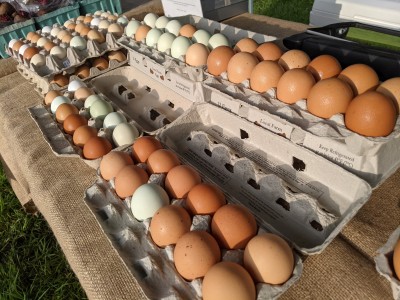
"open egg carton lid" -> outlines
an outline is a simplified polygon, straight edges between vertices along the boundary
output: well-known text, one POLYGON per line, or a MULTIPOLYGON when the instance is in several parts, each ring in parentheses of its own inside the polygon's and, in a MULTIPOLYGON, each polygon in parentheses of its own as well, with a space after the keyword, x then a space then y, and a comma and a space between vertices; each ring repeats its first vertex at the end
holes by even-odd
POLYGON ((275 87, 265 93, 261 94, 250 89, 248 80, 239 84, 229 83, 225 72, 219 77, 208 77, 203 84, 205 99, 210 99, 210 102, 278 134, 282 135, 293 142, 315 152, 336 163, 364 179, 373 187, 377 186, 397 170, 400 165, 400 155, 395 155, 395 151, 400 145, 400 118, 398 118, 393 132, 385 137, 365 137, 351 131, 345 127, 343 114, 337 114, 328 119, 324 119, 311 114, 307 109, 307 102, 303 98, 290 105, 277 100, 275 87))
POLYGON ((283 236, 292 243, 297 250, 306 255, 321 253, 371 196, 371 188, 365 181, 318 155, 229 112, 211 104, 203 103, 193 107, 178 120, 157 135, 160 141, 177 153, 201 172, 206 177, 217 184, 228 194, 233 196, 235 200, 251 210, 259 222, 271 231, 283 236))
MULTIPOLYGON (((122 199, 116 194, 114 179, 107 181, 102 178, 98 169, 98 177, 95 183, 86 190, 85 197, 85 202, 95 216, 105 232, 149 299, 202 299, 202 279, 200 278, 190 281, 185 280, 177 271, 174 265, 174 245, 170 245, 163 248, 158 247, 153 241, 149 232, 150 220, 138 221, 133 215, 131 209, 131 196, 122 199)), ((268 299, 276 299, 298 281, 302 272, 303 264, 299 254, 294 251, 294 268, 291 276, 285 283, 278 285, 256 283, 257 300, 268 299)), ((210 232, 211 215, 195 215, 192 220, 190 231, 202 230, 210 232)), ((240 249, 234 250, 221 249, 221 261, 230 261, 242 264, 244 251, 240 249)), ((152 174, 149 178, 148 183, 156 184, 164 188, 165 174, 152 174)), ((171 199, 171 205, 184 206, 184 200, 171 199)), ((267 231, 259 225, 257 234, 261 234, 267 231)), ((137 166, 146 169, 146 164, 139 164, 137 166)), ((203 182, 207 182, 207 178, 202 178, 203 182)), ((123 151, 130 153, 130 148, 123 151)), ((182 163, 189 164, 183 160, 182 163)), ((227 199, 229 204, 231 199, 227 199)))
MULTIPOLYGON (((44 138, 55 155, 62 157, 76 157, 81 159, 92 168, 98 168, 101 158, 91 160, 84 158, 82 148, 74 144, 72 135, 66 133, 63 128, 63 125, 57 122, 55 116, 52 112, 50 106, 46 106, 44 103, 28 108, 30 115, 40 130, 44 138)), ((84 107, 84 101, 74 99, 72 93, 70 93, 66 90, 64 90, 63 95, 70 99, 72 98, 71 103, 78 108, 79 114, 88 119, 88 125, 98 130, 97 136, 105 138, 110 142, 115 151, 125 149, 128 145, 115 146, 113 139, 113 130, 108 128, 103 128, 103 120, 100 118, 91 118, 88 109, 84 107)), ((104 95, 96 93, 112 105, 114 112, 117 112, 123 115, 128 123, 133 125, 139 132, 139 137, 143 134, 139 125, 113 103, 104 95)))
MULTIPOLYGON (((208 76, 204 71, 206 66, 196 67, 190 66, 185 63, 185 57, 182 56, 178 59, 171 56, 170 48, 165 53, 157 50, 157 45, 150 47, 146 45, 146 41, 140 42, 135 41, 132 37, 127 37, 126 34, 118 40, 118 44, 130 50, 129 57, 130 55, 129 64, 141 66, 146 70, 150 72, 153 68, 158 71, 154 73, 165 73, 167 69, 194 81, 203 81, 208 76)), ((221 33, 227 37, 232 47, 241 39, 248 37, 254 39, 258 44, 271 41, 276 40, 276 37, 261 34, 241 29, 201 17, 190 15, 178 17, 174 18, 174 20, 178 20, 181 24, 189 24, 193 25, 198 29, 204 29, 212 35, 216 33, 221 33)))
POLYGON ((202 89, 197 82, 190 91, 191 97, 185 97, 181 95, 182 83, 176 83, 166 78, 160 81, 154 79, 154 77, 133 66, 126 66, 111 71, 106 74, 94 78, 90 83, 93 88, 103 94, 122 110, 129 116, 138 123, 143 132, 153 135, 175 121, 195 103, 203 101, 202 89))

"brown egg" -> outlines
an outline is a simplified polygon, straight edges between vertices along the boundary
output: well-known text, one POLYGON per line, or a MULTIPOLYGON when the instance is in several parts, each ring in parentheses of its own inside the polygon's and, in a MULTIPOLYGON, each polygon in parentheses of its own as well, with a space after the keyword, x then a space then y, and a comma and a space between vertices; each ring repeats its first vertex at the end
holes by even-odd
POLYGON ((81 126, 86 125, 88 124, 88 120, 83 116, 78 114, 71 114, 65 119, 63 124, 63 128, 65 132, 72 135, 75 131, 75 130, 81 126))
POLYGON ((78 109, 75 105, 68 103, 63 103, 57 107, 56 114, 56 119, 59 123, 63 124, 64 120, 69 116, 72 114, 78 114, 78 109))
POLYGON ((227 249, 244 249, 249 241, 257 234, 257 224, 253 215, 246 207, 234 204, 227 204, 218 209, 214 215, 211 224, 211 228, 212 234, 216 239, 221 247, 227 249))
POLYGON ((361 135, 373 137, 386 136, 390 134, 393 130, 397 119, 397 112, 394 104, 392 100, 386 96, 376 91, 368 91, 354 98, 350 103, 345 114, 345 124, 347 128, 361 135))
POLYGON ((83 22, 85 18, 85 16, 81 15, 77 17, 76 22, 83 22))
POLYGON ((296 102, 301 99, 307 99, 309 93, 311 89, 315 83, 315 80, 311 73, 303 69, 292 69, 285 72, 280 79, 277 86, 277 97, 279 100, 288 104, 292 104, 296 102))
POLYGON ((61 87, 63 87, 69 84, 69 79, 66 75, 60 74, 56 74, 50 82, 50 83, 54 83, 61 87))
POLYGON ((127 60, 127 58, 125 54, 121 51, 111 51, 107 53, 107 56, 109 60, 115 60, 120 63, 127 60))
POLYGON ((32 41, 32 37, 35 35, 36 35, 38 34, 34 31, 30 31, 32 32, 28 32, 27 36, 26 34, 26 38, 28 41, 32 41))
POLYGON ((68 29, 72 31, 74 31, 76 27, 76 24, 74 23, 70 23, 65 27, 68 29))
POLYGON ((313 114, 319 117, 324 118, 329 118, 336 114, 341 113, 345 113, 350 102, 354 96, 351 87, 345 82, 337 78, 327 78, 329 79, 324 79, 316 83, 311 89, 308 95, 307 100, 307 109, 313 114))
POLYGON ((85 64, 76 68, 75 72, 73 73, 76 75, 80 78, 82 79, 86 78, 90 76, 90 67, 85 64))
POLYGON ((262 44, 252 53, 259 59, 259 61, 267 60, 278 61, 281 56, 282 56, 283 52, 280 48, 279 46, 272 42, 266 42, 262 44))
POLYGON ((226 200, 224 194, 219 187, 213 184, 207 183, 200 183, 192 188, 189 192, 186 201, 187 207, 191 214, 196 215, 204 215, 208 214, 211 215, 215 213, 220 207, 226 204, 226 200))
POLYGON ((207 64, 207 59, 210 52, 209 51, 208 47, 203 44, 199 43, 195 43, 190 46, 187 50, 185 58, 187 64, 191 66, 198 67, 202 66, 207 64))
POLYGON ((95 41, 99 43, 103 43, 105 42, 105 38, 103 34, 97 30, 93 29, 89 31, 87 35, 88 39, 91 40, 95 41))
POLYGON ((90 24, 93 18, 92 16, 88 15, 84 17, 83 22, 83 23, 88 24, 90 24))
POLYGON ((394 248, 393 255, 393 263, 395 274, 397 275, 397 279, 400 279, 400 240, 398 240, 394 248))
POLYGON ((89 139, 86 143, 83 148, 83 154, 84 158, 92 160, 92 159, 96 159, 101 157, 105 155, 111 151, 112 150, 112 146, 110 142, 105 138, 97 136, 89 139))
POLYGON ((376 91, 377 91, 392 99, 396 107, 397 113, 399 113, 400 109, 399 110, 400 104, 400 77, 395 77, 385 81, 379 85, 376 91))
POLYGON ((45 103, 46 105, 50 105, 53 100, 58 96, 62 96, 62 93, 60 91, 56 90, 52 90, 48 92, 45 97, 45 103))
POLYGON ((23 46, 25 43, 19 40, 15 42, 12 48, 12 50, 18 52, 22 45, 23 46))
POLYGON ((176 244, 179 238, 186 233, 190 231, 191 223, 191 219, 187 211, 183 207, 176 205, 169 205, 161 208, 155 213, 151 221, 150 226, 150 231, 151 237, 155 244, 160 247, 164 247, 169 245, 176 244))
POLYGON ((247 52, 251 53, 255 52, 259 45, 258 44, 256 41, 250 38, 244 38, 240 40, 239 40, 235 46, 234 49, 235 52, 247 52))
POLYGON ((194 33, 197 31, 196 27, 190 24, 185 24, 180 28, 179 33, 180 36, 184 36, 188 38, 192 38, 194 33))
POLYGON ((87 26, 83 23, 79 23, 77 24, 76 24, 75 28, 75 32, 79 33, 80 35, 80 31, 81 32, 83 28, 87 27, 89 26, 87 26))
POLYGON ((342 70, 341 66, 338 60, 334 57, 330 55, 321 55, 316 57, 310 62, 306 68, 307 71, 311 72, 317 82, 318 81, 324 79, 335 77, 337 77, 342 70))
POLYGON ((70 35, 70 32, 66 30, 62 30, 57 33, 57 37, 59 40, 63 40, 61 39, 66 35, 70 35))
POLYGON ((252 71, 259 62, 257 58, 253 54, 246 52, 239 52, 233 56, 230 60, 228 64, 227 70, 228 80, 233 83, 240 83, 247 79, 249 79, 252 71))
POLYGON ((219 46, 211 51, 207 59, 207 68, 209 73, 215 76, 220 76, 223 72, 227 71, 228 64, 230 59, 232 58, 235 53, 234 52, 230 47, 226 46, 219 46))
POLYGON ((37 42, 42 36, 40 34, 36 34, 32 36, 31 41, 33 43, 37 43, 37 42))
POLYGON ((267 233, 262 233, 251 239, 247 245, 244 252, 244 266, 249 272, 256 282, 278 285, 285 283, 292 275, 294 267, 294 258, 293 251, 285 240, 275 234, 267 233))
POLYGON ((155 138, 151 136, 143 136, 137 139, 136 139, 132 146, 132 154, 135 159, 137 162, 142 163, 146 162, 148 158, 151 154, 157 150, 162 149, 162 146, 160 142, 155 138))
POLYGON ((372 68, 367 65, 363 64, 353 64, 344 69, 337 77, 347 82, 351 87, 353 89, 354 95, 358 95, 368 91, 374 90, 379 84, 379 79, 377 74, 372 68))
POLYGON ((87 97, 94 94, 93 90, 87 87, 81 87, 77 89, 74 94, 74 98, 78 100, 85 101, 87 97))
POLYGON ((176 154, 173 152, 169 150, 165 149, 159 149, 150 154, 148 158, 147 163, 148 168, 151 173, 166 173, 176 166, 180 165, 180 161, 176 154))
POLYGON ((171 197, 175 199, 179 199, 186 198, 190 190, 196 185, 201 183, 201 178, 198 172, 193 168, 187 165, 180 165, 171 169, 167 174, 165 181, 165 188, 171 197))
POLYGON ((69 43, 72 39, 72 35, 70 34, 66 34, 66 36, 65 34, 61 40, 61 43, 69 44, 69 43))
POLYGON ((109 180, 115 177, 125 166, 129 165, 133 165, 133 161, 129 153, 120 151, 111 151, 103 157, 100 163, 100 167, 99 168, 101 176, 106 180, 109 180))
POLYGON ((39 53, 39 49, 35 47, 31 47, 27 48, 24 52, 23 57, 25 60, 30 60, 34 55, 39 53))
POLYGON ((51 49, 56 46, 56 44, 50 41, 48 42, 43 46, 46 51, 50 52, 51 49))
POLYGON ((135 36, 135 40, 141 42, 146 38, 147 34, 151 29, 151 27, 147 25, 140 25, 137 30, 134 36, 135 36))
POLYGON ((265 60, 267 61, 262 61, 256 65, 252 72, 250 76, 250 87, 251 89, 260 93, 263 93, 269 90, 270 88, 277 87, 277 85, 284 72, 283 68, 276 62, 269 60, 265 60))
POLYGON ((110 14, 107 18, 108 20, 112 22, 113 20, 114 22, 118 20, 118 16, 117 16, 110 14))
POLYGON ((98 57, 93 61, 92 66, 99 69, 100 70, 104 70, 108 68, 109 67, 109 63, 105 58, 101 57, 98 57))
POLYGON ((125 198, 129 196, 132 196, 138 187, 148 182, 148 175, 145 170, 137 166, 133 165, 127 165, 122 168, 117 174, 115 178, 115 190, 117 194, 120 198, 125 198))
POLYGON ((76 146, 83 147, 90 138, 98 136, 97 135, 97 129, 93 127, 87 125, 83 125, 83 126, 78 127, 75 131, 73 135, 73 142, 76 146))
POLYGON ((286 52, 282 55, 278 61, 280 65, 284 68, 285 71, 296 68, 304 68, 310 63, 310 59, 308 55, 308 54, 301 50, 294 49, 286 52))
MULTIPOLYGON (((108 32, 113 34, 113 35, 117 37, 121 37, 124 31, 121 25, 117 23, 112 23, 114 24, 109 25, 108 30, 108 32)), ((147 35, 147 32, 146 33, 147 35)))
POLYGON ((86 26, 87 27, 83 27, 80 31, 79 34, 81 35, 79 36, 86 37, 91 30, 91 28, 86 26))
POLYGON ((179 274, 186 280, 192 280, 203 277, 213 265, 220 261, 221 255, 220 250, 216 241, 210 234, 205 231, 190 231, 179 238, 174 249, 174 260, 175 266, 179 274))
POLYGON ((202 292, 203 300, 218 300, 222 299, 253 300, 257 298, 255 285, 248 271, 240 265, 236 263, 228 261, 224 261, 214 265, 209 269, 204 278, 202 284, 202 292))

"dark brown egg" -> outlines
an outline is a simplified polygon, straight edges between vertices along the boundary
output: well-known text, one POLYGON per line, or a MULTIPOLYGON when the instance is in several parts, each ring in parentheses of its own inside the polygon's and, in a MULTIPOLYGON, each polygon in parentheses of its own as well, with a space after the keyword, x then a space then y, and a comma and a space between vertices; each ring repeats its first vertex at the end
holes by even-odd
POLYGON ((83 116, 78 114, 71 114, 64 120, 63 127, 64 131, 69 134, 74 134, 75 130, 81 126, 86 125, 88 124, 88 120, 83 116))
POLYGON ((61 87, 67 86, 69 82, 69 78, 65 75, 61 74, 55 74, 53 78, 50 83, 54 83, 61 87))
POLYGON ((75 131, 73 135, 73 143, 78 146, 81 147, 83 147, 90 138, 98 136, 97 135, 97 129, 93 127, 87 125, 83 125, 83 126, 78 127, 75 131))
POLYGON ((228 65, 229 61, 234 55, 234 51, 230 47, 226 46, 221 46, 212 50, 208 56, 207 61, 207 68, 209 73, 215 76, 219 76, 220 75, 227 70, 228 65))
POLYGON ((86 143, 83 148, 83 154, 84 158, 92 160, 92 159, 96 159, 101 157, 107 154, 108 153, 112 150, 112 146, 110 142, 105 138, 96 136, 89 139, 86 143))
POLYGON ((57 107, 56 114, 56 121, 62 124, 66 118, 72 114, 78 114, 79 111, 75 105, 68 103, 63 103, 57 107))

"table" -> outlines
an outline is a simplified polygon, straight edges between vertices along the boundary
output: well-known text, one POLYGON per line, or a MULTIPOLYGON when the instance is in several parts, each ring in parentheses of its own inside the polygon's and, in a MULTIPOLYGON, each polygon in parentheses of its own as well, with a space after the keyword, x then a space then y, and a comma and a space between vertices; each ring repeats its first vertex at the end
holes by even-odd
MULTIPOLYGON (((83 199, 85 190, 96 180, 96 171, 77 158, 56 157, 42 136, 34 121, 29 115, 27 108, 42 102, 42 98, 34 90, 32 85, 23 79, 16 70, 16 64, 12 59, 0 60, 0 154, 4 168, 14 190, 22 205, 28 210, 39 210, 48 222, 69 262, 90 299, 144 299, 145 295, 117 252, 83 199)), ((376 250, 384 244, 390 234, 399 225, 400 209, 400 170, 378 188, 374 190, 370 200, 322 254, 304 258, 304 269, 301 279, 283 295, 281 299, 393 299, 388 281, 376 272, 373 259, 376 250)), ((230 25, 280 37, 303 31, 306 25, 284 21, 262 16, 244 14, 225 21, 230 25)), ((131 11, 126 14, 140 19, 149 11, 163 13, 159 1, 152 1, 143 7, 131 11)))

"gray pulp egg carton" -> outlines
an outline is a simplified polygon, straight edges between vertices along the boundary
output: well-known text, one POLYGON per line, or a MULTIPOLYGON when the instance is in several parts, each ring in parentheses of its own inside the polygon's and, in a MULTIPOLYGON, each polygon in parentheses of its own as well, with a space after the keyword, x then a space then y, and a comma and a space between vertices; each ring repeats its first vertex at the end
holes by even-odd
POLYGON ((132 66, 126 66, 111 71, 106 74, 94 78, 91 82, 92 87, 110 99, 121 109, 134 120, 138 123, 142 131, 148 134, 154 134, 169 124, 173 122, 192 106, 203 99, 202 90, 197 83, 191 98, 184 97, 175 89, 171 89, 167 87, 162 83, 156 80, 151 76, 132 66))
MULTIPOLYGON (((70 134, 65 133, 61 124, 56 121, 55 116, 51 111, 49 106, 46 106, 44 103, 28 108, 29 113, 39 128, 45 140, 55 155, 62 157, 75 157, 80 158, 92 168, 98 168, 101 159, 97 159, 91 160, 83 158, 82 149, 74 144, 70 134)), ((106 138, 113 146, 112 130, 103 127, 103 121, 98 118, 95 119, 90 117, 88 110, 83 106, 84 102, 76 99, 72 99, 72 104, 78 108, 79 114, 88 118, 88 125, 97 129, 98 129, 98 136, 106 138)), ((128 123, 131 124, 137 128, 141 136, 143 133, 140 126, 125 113, 120 109, 104 95, 100 93, 96 93, 102 97, 113 106, 114 111, 123 114, 127 120, 128 123)), ((127 145, 116 147, 112 150, 120 150, 125 149, 127 145)), ((71 94, 65 91, 64 96, 71 98, 73 98, 71 94)))
POLYGON ((366 202, 371 194, 371 187, 365 181, 318 155, 254 124, 214 105, 204 103, 195 106, 183 116, 158 134, 160 141, 193 165, 205 176, 221 187, 226 194, 232 195, 234 202, 238 202, 248 207, 263 227, 284 237, 292 243, 297 250, 306 255, 318 254, 323 251, 366 202))
POLYGON ((226 72, 219 77, 210 77, 203 82, 204 96, 210 102, 275 133, 283 136, 294 143, 302 146, 330 160, 367 181, 372 187, 376 187, 397 170, 400 166, 400 156, 397 150, 400 146, 400 118, 398 118, 393 132, 386 137, 365 137, 351 131, 345 127, 343 114, 337 114, 328 119, 322 119, 308 112, 306 100, 300 99, 294 104, 288 105, 276 99, 276 89, 273 88, 266 92, 261 94, 249 89, 249 84, 247 80, 238 85, 230 83, 226 78, 226 72))
POLYGON ((386 244, 381 247, 377 252, 377 254, 374 259, 375 260, 376 268, 380 275, 384 276, 390 283, 392 290, 394 300, 400 300, 400 280, 396 276, 394 272, 392 260, 393 260, 393 254, 394 248, 396 244, 400 239, 400 225, 390 236, 386 244))
MULTIPOLYGON (((184 62, 185 58, 184 56, 179 59, 175 59, 170 55, 170 51, 163 53, 154 48, 147 46, 145 42, 137 42, 131 37, 125 35, 116 42, 128 50, 128 60, 130 65, 135 66, 143 71, 148 73, 159 81, 163 81, 163 78, 168 78, 173 86, 183 86, 187 88, 180 89, 183 96, 192 96, 189 91, 193 90, 192 86, 198 81, 202 81, 206 79, 205 66, 199 67, 195 67, 189 66, 184 62)), ((250 37, 260 44, 266 42, 276 40, 276 37, 256 33, 238 28, 201 17, 190 15, 174 18, 182 23, 180 24, 192 24, 198 29, 203 29, 207 31, 211 34, 220 33, 224 34, 229 40, 232 46, 236 44, 242 38, 250 37)))
MULTIPOLYGON (((175 268, 173 258, 174 245, 160 248, 153 242, 149 232, 150 218, 142 222, 135 219, 130 209, 131 196, 121 200, 114 191, 114 180, 107 181, 102 178, 98 170, 98 178, 94 184, 88 188, 85 194, 85 202, 96 217, 98 221, 129 269, 135 277, 148 299, 201 299, 202 295, 201 289, 202 285, 202 279, 196 279, 192 281, 187 281, 180 276, 175 268)), ((256 284, 257 292, 257 299, 276 299, 300 279, 303 267, 302 261, 299 255, 294 251, 295 265, 291 278, 282 285, 273 285, 260 283, 256 284)), ((194 215, 190 231, 197 230, 204 230, 210 232, 211 215, 194 215)), ((243 250, 221 250, 222 261, 230 261, 241 263, 243 259, 243 250)), ((165 174, 152 174, 149 179, 148 183, 154 183, 164 187, 165 174)), ((184 201, 171 199, 171 205, 185 205, 184 201)), ((146 164, 138 164, 141 168, 146 168, 146 164)), ((258 234, 266 231, 260 227, 258 234)), ((128 153, 131 149, 125 149, 128 153)))

